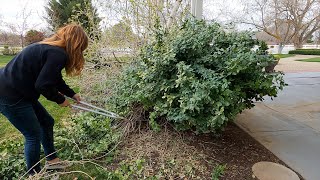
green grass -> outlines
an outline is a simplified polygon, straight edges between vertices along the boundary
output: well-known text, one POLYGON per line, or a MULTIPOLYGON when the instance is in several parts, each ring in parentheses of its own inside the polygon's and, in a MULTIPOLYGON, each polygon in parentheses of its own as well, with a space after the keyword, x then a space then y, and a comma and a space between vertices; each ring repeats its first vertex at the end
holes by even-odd
POLYGON ((306 59, 298 60, 296 61, 310 62, 320 62, 320 57, 314 57, 316 58, 312 58, 306 59))
POLYGON ((6 65, 14 56, 12 56, 0 55, 0 67, 2 67, 6 65))
POLYGON ((274 54, 272 55, 277 56, 281 58, 282 60, 282 58, 286 58, 295 56, 295 54, 274 54))
MULTIPOLYGON (((10 137, 13 137, 18 134, 16 129, 10 124, 8 120, 6 120, 4 116, 1 113, 0 115, 0 141, 6 139, 10 137)), ((8 56, 0 55, 0 67, 2 67, 6 65, 12 58, 14 56, 8 56)))

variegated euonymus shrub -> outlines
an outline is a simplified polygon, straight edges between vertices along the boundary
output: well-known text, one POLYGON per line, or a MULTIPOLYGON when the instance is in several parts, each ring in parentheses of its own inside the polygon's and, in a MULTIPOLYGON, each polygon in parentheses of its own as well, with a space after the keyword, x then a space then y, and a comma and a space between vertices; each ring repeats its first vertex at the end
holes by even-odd
POLYGON ((238 114, 244 110, 253 107, 255 101, 262 101, 265 95, 275 97, 285 84, 281 73, 266 73, 264 69, 274 60, 272 56, 267 55, 259 49, 255 50, 255 45, 260 45, 257 40, 252 39, 251 34, 247 32, 226 32, 222 27, 215 23, 211 24, 202 21, 188 20, 177 30, 165 33, 158 27, 154 40, 142 49, 137 61, 123 72, 120 82, 115 89, 114 104, 121 110, 127 110, 134 104, 141 104, 150 114, 150 119, 153 124, 158 117, 164 117, 175 125, 179 130, 194 129, 200 132, 214 132, 222 128, 238 114))

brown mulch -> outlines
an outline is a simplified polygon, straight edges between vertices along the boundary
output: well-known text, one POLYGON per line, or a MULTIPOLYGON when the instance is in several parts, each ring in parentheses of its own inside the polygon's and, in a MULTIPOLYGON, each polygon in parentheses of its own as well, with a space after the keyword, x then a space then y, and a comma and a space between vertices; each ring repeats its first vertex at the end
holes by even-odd
POLYGON ((224 132, 218 136, 213 134, 206 134, 198 135, 192 132, 176 132, 172 127, 162 129, 160 133, 145 129, 130 135, 121 146, 119 150, 120 153, 117 158, 119 162, 123 161, 128 162, 134 162, 138 159, 142 159, 145 161, 143 174, 136 178, 139 179, 156 175, 159 179, 210 179, 215 168, 219 166, 226 165, 223 175, 218 179, 235 180, 247 180, 254 179, 251 168, 256 163, 262 161, 268 161, 278 163, 285 165, 281 160, 236 125, 232 123, 226 127, 224 132))

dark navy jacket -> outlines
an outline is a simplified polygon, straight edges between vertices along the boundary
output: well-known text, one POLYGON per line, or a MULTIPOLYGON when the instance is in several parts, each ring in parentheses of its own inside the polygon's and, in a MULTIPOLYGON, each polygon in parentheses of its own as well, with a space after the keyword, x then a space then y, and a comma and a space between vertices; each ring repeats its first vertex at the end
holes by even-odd
POLYGON ((34 101, 38 99, 41 94, 49 100, 53 101, 59 104, 63 103, 65 99, 62 94, 72 97, 75 93, 65 82, 62 78, 61 71, 65 66, 68 59, 68 56, 63 48, 49 45, 36 43, 28 46, 25 48, 8 63, 4 68, 0 69, 0 97, 15 100, 19 100, 23 98, 27 100, 34 101))

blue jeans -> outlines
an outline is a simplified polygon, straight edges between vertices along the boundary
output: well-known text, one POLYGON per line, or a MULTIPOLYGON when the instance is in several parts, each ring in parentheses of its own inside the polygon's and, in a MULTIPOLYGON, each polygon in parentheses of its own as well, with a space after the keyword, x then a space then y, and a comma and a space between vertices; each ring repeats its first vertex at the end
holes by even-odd
POLYGON ((14 101, 3 98, 0 97, 0 111, 24 136, 25 140, 24 153, 29 173, 33 175, 34 171, 39 172, 41 168, 40 167, 40 163, 38 163, 40 159, 40 141, 43 147, 44 151, 48 161, 56 158, 57 156, 55 152, 54 145, 53 132, 54 120, 49 114, 43 106, 37 101, 33 102, 29 101, 23 99, 19 101, 14 101))

